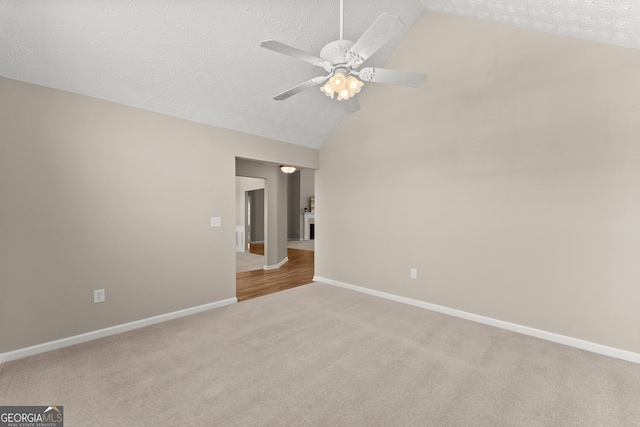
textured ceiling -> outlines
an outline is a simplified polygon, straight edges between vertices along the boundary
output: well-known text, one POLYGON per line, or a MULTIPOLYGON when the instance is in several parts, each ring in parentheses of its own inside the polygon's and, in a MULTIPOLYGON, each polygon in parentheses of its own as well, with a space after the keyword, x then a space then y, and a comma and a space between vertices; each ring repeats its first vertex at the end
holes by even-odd
POLYGON ((422 0, 421 4, 428 10, 452 14, 561 35, 571 36, 593 41, 640 49, 640 0, 422 0))
MULTIPOLYGON (((270 2, 254 0, 180 1, 140 0, 118 1, 96 0, 54 0, 42 1, 0 0, 0 75, 6 77, 68 91, 204 123, 318 149, 345 117, 343 106, 312 89, 283 101, 271 100, 274 95, 324 72, 319 68, 259 47, 260 40, 274 39, 317 55, 326 43, 339 38, 339 0, 275 0, 270 2)), ((408 29, 395 41, 367 61, 367 65, 382 66, 423 10, 436 11, 640 49, 640 0, 346 0, 345 5, 344 37, 355 41, 382 12, 399 15, 408 29)), ((409 71, 429 73, 429 70, 405 69, 409 71)))

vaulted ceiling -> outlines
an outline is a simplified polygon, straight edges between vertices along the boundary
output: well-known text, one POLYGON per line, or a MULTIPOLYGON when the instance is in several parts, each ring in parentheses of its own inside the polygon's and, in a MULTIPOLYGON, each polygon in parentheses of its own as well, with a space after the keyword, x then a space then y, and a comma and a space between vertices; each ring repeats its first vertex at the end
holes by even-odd
MULTIPOLYGON (((283 101, 273 101, 273 96, 311 78, 325 74, 322 69, 260 47, 260 40, 273 39, 316 55, 325 44, 339 38, 339 0, 228 0, 196 1, 140 0, 118 1, 94 0, 56 0, 40 1, 0 0, 0 76, 72 92, 203 123, 318 149, 347 115, 339 101, 329 99, 318 90, 310 90, 283 101)), ((344 0, 344 38, 355 41, 383 11, 399 16, 406 25, 405 32, 368 60, 367 65, 382 66, 423 11, 440 12, 599 42, 640 49, 640 1, 630 0, 344 0)), ((428 74, 429 70, 404 69, 428 74)))

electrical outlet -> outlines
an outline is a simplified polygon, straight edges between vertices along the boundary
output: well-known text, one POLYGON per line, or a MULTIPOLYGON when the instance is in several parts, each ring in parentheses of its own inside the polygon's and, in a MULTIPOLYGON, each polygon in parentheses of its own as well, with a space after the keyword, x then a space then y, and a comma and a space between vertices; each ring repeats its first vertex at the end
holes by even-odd
POLYGON ((413 268, 411 268, 410 271, 410 278, 413 279, 417 279, 417 269, 413 268))
POLYGON ((103 289, 99 289, 101 290, 94 290, 94 303, 98 303, 105 302, 105 290, 103 289))

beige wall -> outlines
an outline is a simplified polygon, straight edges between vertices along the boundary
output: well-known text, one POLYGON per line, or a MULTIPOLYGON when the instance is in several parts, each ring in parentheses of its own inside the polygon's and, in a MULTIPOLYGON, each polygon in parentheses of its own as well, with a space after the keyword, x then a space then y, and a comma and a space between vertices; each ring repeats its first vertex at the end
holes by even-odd
POLYGON ((302 169, 291 175, 290 184, 290 188, 294 190, 295 194, 290 194, 289 221, 289 230, 290 228, 289 238, 293 238, 301 241, 304 237, 304 210, 310 208, 310 199, 315 195, 315 171, 308 169, 302 169))
POLYGON ((634 352, 640 352, 640 136, 640 51, 589 42, 444 15, 424 13, 386 67, 429 73, 429 83, 419 90, 369 84, 361 94, 361 110, 348 118, 320 151, 320 168, 316 175, 317 218, 322 224, 316 240, 316 275, 634 352), (418 280, 409 279, 409 268, 418 268, 418 280))
MULTIPOLYGON (((300 185, 300 212, 304 212, 304 208, 310 208, 310 198, 314 197, 315 193, 315 170, 306 169, 301 170, 300 185)), ((302 214, 299 216, 302 217, 302 214)))
POLYGON ((99 100, 0 78, 0 353, 221 300, 235 297, 235 157, 240 157, 317 168, 317 151, 105 102, 99 100), (106 289, 106 303, 93 305, 93 289, 106 289), (210 228, 211 216, 221 216, 222 228, 210 228))

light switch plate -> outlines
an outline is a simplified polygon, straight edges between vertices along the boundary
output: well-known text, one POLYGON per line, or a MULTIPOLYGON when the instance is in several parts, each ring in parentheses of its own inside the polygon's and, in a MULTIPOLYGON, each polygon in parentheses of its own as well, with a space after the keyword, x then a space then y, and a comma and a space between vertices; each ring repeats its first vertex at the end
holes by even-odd
POLYGON ((100 303, 105 302, 105 290, 103 289, 99 289, 101 290, 94 290, 94 304, 96 303, 100 303))
POLYGON ((221 227, 221 218, 219 217, 211 217, 211 227, 221 227))

